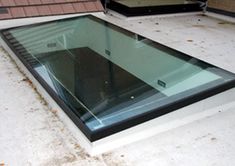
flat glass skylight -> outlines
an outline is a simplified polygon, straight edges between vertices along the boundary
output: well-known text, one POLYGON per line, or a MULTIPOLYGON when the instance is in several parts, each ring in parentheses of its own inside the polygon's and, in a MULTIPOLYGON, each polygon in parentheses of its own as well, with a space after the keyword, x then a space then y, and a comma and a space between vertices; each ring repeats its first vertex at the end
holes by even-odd
POLYGON ((156 6, 173 5, 191 4, 195 4, 195 1, 185 0, 112 0, 118 3, 122 4, 129 7, 141 7, 156 6))
POLYGON ((190 0, 110 0, 109 4, 108 2, 108 7, 111 9, 116 11, 127 16, 150 15, 153 14, 165 14, 170 13, 185 12, 200 11, 202 10, 198 1, 190 0))
POLYGON ((178 109, 190 104, 226 90, 235 86, 235 75, 219 68, 179 52, 150 40, 92 16, 85 16, 76 18, 62 20, 5 30, 1 32, 2 36, 15 53, 30 71, 87 137, 91 141, 95 141, 102 138, 178 109))

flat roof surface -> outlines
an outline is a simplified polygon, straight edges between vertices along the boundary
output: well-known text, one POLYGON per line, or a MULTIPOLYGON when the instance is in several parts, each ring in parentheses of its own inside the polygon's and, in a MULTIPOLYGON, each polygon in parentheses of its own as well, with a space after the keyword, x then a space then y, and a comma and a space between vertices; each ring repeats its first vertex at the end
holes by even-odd
MULTIPOLYGON (((221 105, 220 109, 214 114, 188 124, 157 135, 151 138, 134 143, 95 157, 89 156, 80 146, 69 130, 57 116, 57 110, 51 110, 49 106, 43 101, 38 93, 34 89, 30 81, 21 74, 16 66, 9 58, 5 52, 1 48, 0 53, 0 93, 1 97, 0 102, 0 162, 9 165, 90 165, 98 166, 117 165, 167 165, 189 165, 196 166, 200 165, 205 166, 211 165, 228 166, 235 164, 235 146, 234 142, 235 136, 235 106, 227 107, 221 105)), ((161 18, 157 17, 141 18, 126 21, 115 16, 99 16, 107 19, 111 19, 116 23, 124 27, 166 44, 196 57, 210 62, 230 71, 235 72, 235 60, 233 56, 234 50, 234 25, 230 23, 208 17, 193 15, 187 16, 178 16, 161 18), (203 24, 204 28, 191 26, 200 19, 203 24), (161 26, 156 29, 152 26, 154 24, 161 26)))

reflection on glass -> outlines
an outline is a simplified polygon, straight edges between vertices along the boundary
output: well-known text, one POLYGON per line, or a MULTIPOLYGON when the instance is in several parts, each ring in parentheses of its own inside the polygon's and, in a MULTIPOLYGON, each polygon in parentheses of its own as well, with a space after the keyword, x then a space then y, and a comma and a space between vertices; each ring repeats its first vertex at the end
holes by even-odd
POLYGON ((171 50, 138 35, 126 31, 113 25, 90 16, 54 22, 36 26, 19 28, 8 31, 8 39, 19 53, 47 83, 51 88, 84 123, 91 131, 94 131, 128 119, 157 109, 209 89, 228 82, 234 80, 234 76, 222 70, 193 58, 186 56, 171 50))
POLYGON ((130 7, 140 7, 155 6, 172 5, 190 4, 192 4, 196 2, 192 0, 112 0, 123 5, 130 7))

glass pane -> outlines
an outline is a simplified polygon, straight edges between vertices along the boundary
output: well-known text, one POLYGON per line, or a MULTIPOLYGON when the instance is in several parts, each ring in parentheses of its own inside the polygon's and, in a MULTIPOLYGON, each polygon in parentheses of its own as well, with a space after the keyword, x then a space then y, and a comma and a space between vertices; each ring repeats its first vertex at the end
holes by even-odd
POLYGON ((190 4, 196 3, 194 2, 196 1, 188 0, 112 0, 120 4, 130 7, 140 7, 155 6, 172 5, 190 4))
POLYGON ((185 100, 189 97, 224 84, 234 80, 234 75, 198 60, 169 49, 141 36, 127 31, 106 22, 90 16, 59 21, 33 26, 17 28, 5 32, 6 37, 18 53, 40 76, 51 88, 84 123, 92 132, 129 119, 138 116, 144 115, 149 112, 156 111, 178 101, 185 100))

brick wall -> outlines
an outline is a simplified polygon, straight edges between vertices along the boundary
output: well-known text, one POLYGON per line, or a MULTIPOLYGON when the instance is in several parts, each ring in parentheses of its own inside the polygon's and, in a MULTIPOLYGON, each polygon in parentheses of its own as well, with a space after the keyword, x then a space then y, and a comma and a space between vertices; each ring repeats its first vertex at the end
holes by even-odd
POLYGON ((226 11, 230 12, 235 13, 235 0, 208 0, 208 7, 212 8, 226 11))

